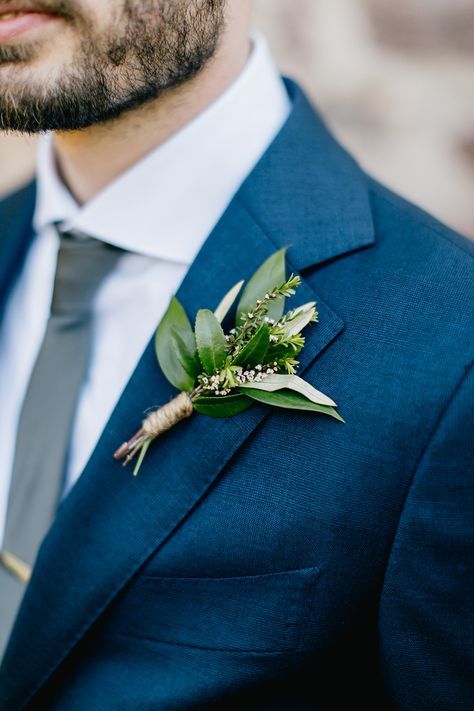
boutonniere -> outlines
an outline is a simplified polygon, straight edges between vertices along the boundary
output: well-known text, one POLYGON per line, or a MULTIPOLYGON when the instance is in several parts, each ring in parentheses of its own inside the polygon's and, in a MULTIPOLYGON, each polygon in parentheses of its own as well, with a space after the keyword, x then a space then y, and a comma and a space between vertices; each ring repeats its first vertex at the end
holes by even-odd
POLYGON ((296 374, 299 363, 297 357, 305 344, 302 330, 318 320, 317 302, 312 301, 285 312, 285 300, 294 294, 301 282, 300 276, 292 274, 286 279, 284 247, 267 258, 250 279, 241 293, 244 282, 240 281, 225 295, 215 310, 198 309, 194 330, 180 302, 174 296, 156 331, 155 349, 158 362, 166 378, 180 393, 169 402, 148 414, 141 427, 131 439, 120 446, 113 456, 125 465, 138 455, 133 474, 136 475, 153 440, 194 412, 216 417, 234 416, 246 409, 255 401, 283 408, 304 410, 329 415, 345 423, 336 409, 336 403, 296 374), (235 313, 235 324, 226 335, 221 325, 241 292, 235 313))

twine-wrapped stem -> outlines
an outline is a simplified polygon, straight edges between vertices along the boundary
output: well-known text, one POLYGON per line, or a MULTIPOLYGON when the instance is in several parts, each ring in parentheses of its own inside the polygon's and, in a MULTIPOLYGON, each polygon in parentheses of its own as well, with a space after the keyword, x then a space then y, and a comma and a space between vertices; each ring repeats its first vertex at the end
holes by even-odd
POLYGON ((123 464, 126 465, 142 447, 193 413, 192 394, 182 391, 170 401, 152 412, 142 421, 142 427, 138 431, 129 441, 125 442, 118 448, 114 454, 115 459, 124 459, 123 464))
POLYGON ((187 392, 181 392, 169 402, 156 410, 150 413, 142 423, 142 428, 149 437, 154 438, 158 436, 179 422, 193 413, 193 405, 190 397, 187 392))

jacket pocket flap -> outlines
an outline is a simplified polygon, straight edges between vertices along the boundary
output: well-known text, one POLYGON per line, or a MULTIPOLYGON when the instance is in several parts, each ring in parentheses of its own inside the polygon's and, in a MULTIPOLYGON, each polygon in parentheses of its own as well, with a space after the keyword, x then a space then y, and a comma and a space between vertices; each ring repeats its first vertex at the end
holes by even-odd
POLYGON ((160 577, 139 575, 124 589, 104 620, 103 633, 124 635, 185 646, 226 651, 271 652, 297 650, 302 642, 314 588, 320 573, 320 567, 309 567, 274 573, 229 577, 160 577))

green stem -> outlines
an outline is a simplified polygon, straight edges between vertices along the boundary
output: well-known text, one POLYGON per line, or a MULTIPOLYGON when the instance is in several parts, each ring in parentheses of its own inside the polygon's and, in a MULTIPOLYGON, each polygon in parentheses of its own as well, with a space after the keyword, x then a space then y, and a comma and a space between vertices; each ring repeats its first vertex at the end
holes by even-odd
POLYGON ((135 477, 137 475, 142 463, 148 449, 152 441, 151 437, 150 439, 145 440, 141 447, 140 453, 136 464, 134 469, 133 474, 135 477))

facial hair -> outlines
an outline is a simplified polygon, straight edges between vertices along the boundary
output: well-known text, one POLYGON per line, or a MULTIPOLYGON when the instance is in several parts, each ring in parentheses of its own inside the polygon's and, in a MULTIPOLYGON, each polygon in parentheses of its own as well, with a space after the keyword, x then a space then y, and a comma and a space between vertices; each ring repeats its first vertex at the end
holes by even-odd
POLYGON ((82 7, 74 0, 40 0, 31 8, 57 15, 73 25, 81 41, 58 77, 39 85, 33 81, 35 56, 46 49, 39 43, 0 45, 0 71, 3 75, 0 90, 0 129, 34 134, 51 130, 76 130, 115 119, 123 113, 159 97, 166 90, 184 83, 197 75, 216 51, 225 23, 224 0, 123 0, 109 26, 99 34, 82 7), (21 79, 15 67, 32 63, 30 81, 23 70, 21 79), (7 72, 2 71, 2 64, 9 64, 7 72))

